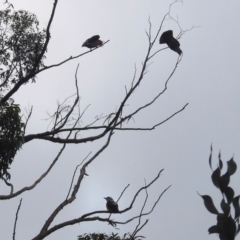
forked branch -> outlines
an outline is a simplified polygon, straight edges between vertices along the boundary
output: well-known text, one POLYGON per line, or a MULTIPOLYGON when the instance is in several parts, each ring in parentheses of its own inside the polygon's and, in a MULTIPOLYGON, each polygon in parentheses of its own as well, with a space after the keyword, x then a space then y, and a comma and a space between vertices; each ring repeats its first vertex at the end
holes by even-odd
MULTIPOLYGON (((123 222, 119 222, 109 218, 102 218, 98 216, 89 217, 98 214, 105 214, 109 212, 104 210, 100 211, 96 211, 84 214, 81 217, 66 221, 49 228, 51 223, 60 211, 66 206, 72 202, 76 198, 76 194, 78 191, 81 183, 86 172, 86 168, 108 145, 111 138, 111 133, 108 138, 107 142, 95 155, 84 164, 80 171, 80 174, 78 178, 77 183, 74 188, 71 197, 62 202, 51 215, 46 222, 40 232, 37 236, 32 239, 35 240, 39 240, 43 239, 47 236, 56 231, 67 226, 72 225, 83 222, 95 221, 108 222, 110 225, 115 226, 118 224, 125 224, 137 218, 141 218, 142 216, 149 215, 153 210, 159 201, 162 196, 167 190, 170 186, 168 187, 161 193, 149 212, 144 213, 142 212, 144 208, 145 204, 142 209, 139 216, 133 217, 123 222)), ((130 210, 133 206, 136 199, 141 191, 145 190, 151 186, 155 182, 159 179, 161 172, 162 174, 163 168, 158 174, 149 184, 145 184, 145 186, 140 188, 136 193, 133 198, 132 202, 131 202, 129 207, 119 212, 120 214, 130 210)), ((141 229, 147 222, 146 222, 139 228, 141 229)), ((138 231, 136 229, 136 234, 138 231)), ((124 190, 125 191, 126 187, 124 190)), ((146 199, 145 202, 146 204, 146 199)))
MULTIPOLYGON (((149 60, 157 54, 160 50, 153 53, 152 52, 153 45, 156 43, 156 40, 159 36, 164 21, 170 13, 171 7, 174 3, 182 2, 177 0, 170 5, 169 11, 164 17, 161 23, 157 32, 152 41, 151 25, 150 19, 149 22, 149 31, 147 34, 149 41, 148 50, 139 75, 138 80, 136 77, 136 67, 129 91, 126 87, 126 94, 116 112, 107 115, 94 121, 93 124, 89 124, 84 127, 69 128, 65 126, 67 121, 63 121, 59 128, 54 128, 50 131, 36 134, 32 134, 25 136, 24 140, 27 142, 36 139, 40 139, 49 141, 57 143, 77 144, 95 141, 103 138, 107 133, 113 129, 116 130, 152 130, 169 120, 177 114, 184 110, 188 104, 185 104, 183 108, 177 111, 163 121, 157 123, 151 127, 147 128, 140 127, 134 128, 126 128, 121 126, 126 123, 141 111, 145 109, 156 102, 166 91, 170 80, 175 72, 182 58, 179 57, 172 71, 169 75, 165 82, 164 89, 161 91, 147 103, 137 108, 131 113, 123 117, 124 109, 133 93, 137 88, 143 80, 148 66, 149 64, 149 60), (83 138, 77 138, 76 133, 74 138, 64 139, 60 138, 57 134, 63 132, 73 131, 78 132, 83 131, 98 130, 103 130, 93 134, 83 138), (104 120, 102 125, 92 125, 98 122, 101 118, 104 120)), ((70 116, 73 111, 73 109, 76 105, 76 99, 66 118, 62 118, 65 120, 70 116)))

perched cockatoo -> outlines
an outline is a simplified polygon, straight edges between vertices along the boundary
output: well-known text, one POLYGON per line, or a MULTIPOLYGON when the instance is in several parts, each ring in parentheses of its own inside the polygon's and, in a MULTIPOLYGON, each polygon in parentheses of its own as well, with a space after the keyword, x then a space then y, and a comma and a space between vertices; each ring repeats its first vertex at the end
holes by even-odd
POLYGON ((82 47, 86 47, 91 49, 94 48, 101 46, 102 46, 103 42, 103 41, 99 39, 100 37, 99 35, 95 35, 85 41, 82 46, 82 47))
POLYGON ((180 55, 182 54, 182 52, 180 48, 180 44, 178 40, 173 37, 173 31, 171 30, 167 30, 169 31, 165 31, 161 36, 159 40, 159 43, 162 44, 167 44, 170 49, 176 52, 180 55))

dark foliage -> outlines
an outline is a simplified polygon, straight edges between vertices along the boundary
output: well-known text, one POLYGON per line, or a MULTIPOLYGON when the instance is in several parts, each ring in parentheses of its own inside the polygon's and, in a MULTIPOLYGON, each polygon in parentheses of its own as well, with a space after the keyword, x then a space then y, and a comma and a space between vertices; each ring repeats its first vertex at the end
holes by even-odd
POLYGON ((134 237, 130 235, 132 234, 123 234, 125 235, 121 237, 117 234, 113 233, 110 235, 108 235, 104 233, 91 233, 93 234, 88 234, 80 235, 78 236, 78 240, 140 240, 144 238, 143 236, 138 236, 134 237))
MULTIPOLYGON (((237 234, 239 233, 240 229, 239 219, 240 215, 240 208, 239 201, 240 195, 234 197, 234 191, 229 185, 230 181, 230 177, 236 172, 237 166, 233 158, 227 161, 227 171, 223 174, 221 173, 223 165, 221 158, 221 153, 218 154, 219 161, 218 166, 213 172, 211 177, 214 185, 217 188, 221 191, 223 197, 220 206, 223 213, 219 213, 215 206, 211 197, 207 195, 202 195, 203 200, 205 206, 210 213, 217 215, 217 224, 213 226, 208 229, 209 234, 216 233, 219 235, 219 240, 234 240, 237 234), (234 213, 234 217, 231 213, 231 209, 234 213)), ((212 147, 210 152, 209 163, 212 170, 212 147)))
MULTIPOLYGON (((38 68, 43 66, 43 62, 44 56, 36 67, 35 65, 43 48, 46 36, 46 30, 40 31, 38 27, 39 23, 35 15, 23 10, 18 11, 14 11, 9 8, 4 10, 0 11, 0 90, 2 94, 4 90, 9 90, 12 84, 17 84, 20 80, 28 75, 33 69, 37 70, 38 68)), ((33 76, 31 81, 35 80, 36 76, 33 76)))
MULTIPOLYGON (((35 15, 23 10, 15 11, 9 5, 6 10, 0 10, 0 100, 3 99, 4 92, 8 91, 18 84, 24 77, 32 75, 23 83, 27 83, 30 78, 33 82, 37 76, 34 74, 30 74, 32 70, 35 71, 44 66, 43 63, 44 55, 42 58, 40 55, 43 49, 46 37, 46 30, 39 31, 39 23, 35 15)), ((21 120, 20 112, 21 112, 19 105, 13 103, 13 102, 8 96, 0 105, 0 178, 11 179, 8 170, 14 158, 16 153, 20 148, 23 142, 25 124, 21 120)))
POLYGON ((10 178, 10 174, 8 172, 9 167, 11 164, 17 151, 18 150, 19 150, 23 142, 24 132, 24 128, 25 124, 23 122, 22 124, 20 113, 21 111, 19 105, 7 102, 6 104, 0 105, 0 178, 4 177, 8 180, 10 178))

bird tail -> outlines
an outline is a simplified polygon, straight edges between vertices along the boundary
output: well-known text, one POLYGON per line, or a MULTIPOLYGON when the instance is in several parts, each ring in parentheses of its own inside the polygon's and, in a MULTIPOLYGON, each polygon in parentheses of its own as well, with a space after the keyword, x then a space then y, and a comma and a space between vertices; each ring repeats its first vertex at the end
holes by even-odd
POLYGON ((182 50, 179 48, 178 47, 177 52, 180 56, 182 54, 182 50))
POLYGON ((98 40, 98 46, 102 46, 104 42, 102 40, 98 40))

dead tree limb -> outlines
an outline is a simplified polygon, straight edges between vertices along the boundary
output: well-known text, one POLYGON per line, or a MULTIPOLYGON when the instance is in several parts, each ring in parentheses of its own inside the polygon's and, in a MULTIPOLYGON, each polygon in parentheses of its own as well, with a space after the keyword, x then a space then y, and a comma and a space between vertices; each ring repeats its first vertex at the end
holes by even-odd
POLYGON ((15 240, 16 230, 17 222, 18 218, 18 214, 20 210, 22 201, 22 198, 19 203, 19 206, 18 206, 15 218, 15 220, 13 232, 13 240, 15 240))

